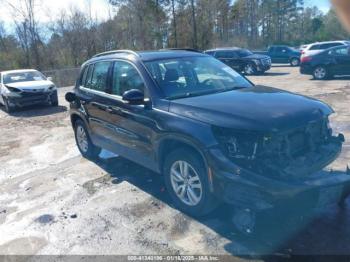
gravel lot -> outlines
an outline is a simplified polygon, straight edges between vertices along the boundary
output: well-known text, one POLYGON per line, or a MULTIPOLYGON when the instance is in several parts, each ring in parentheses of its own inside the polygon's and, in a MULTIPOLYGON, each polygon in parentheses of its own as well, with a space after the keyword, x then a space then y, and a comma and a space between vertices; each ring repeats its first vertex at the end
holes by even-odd
MULTIPOLYGON (((172 207, 159 177, 151 172, 126 160, 116 157, 108 157, 108 152, 103 152, 104 158, 95 163, 83 159, 76 148, 67 110, 68 105, 63 95, 72 88, 59 88, 60 104, 59 108, 37 107, 19 111, 10 116, 0 109, 0 254, 82 254, 86 255, 113 254, 224 254, 234 255, 234 260, 246 260, 246 255, 273 254, 350 254, 350 199, 344 209, 332 207, 294 235, 288 235, 275 241, 269 238, 246 239, 238 236, 230 225, 227 213, 227 207, 221 207, 213 214, 200 220, 188 217, 172 207)), ((255 83, 272 86, 317 98, 330 104, 336 112, 334 119, 337 131, 343 132, 350 141, 350 77, 321 82, 311 80, 311 77, 300 75, 297 68, 275 66, 267 75, 250 77, 255 83)), ((343 172, 350 161, 350 142, 346 141, 341 157, 328 168, 343 172)))

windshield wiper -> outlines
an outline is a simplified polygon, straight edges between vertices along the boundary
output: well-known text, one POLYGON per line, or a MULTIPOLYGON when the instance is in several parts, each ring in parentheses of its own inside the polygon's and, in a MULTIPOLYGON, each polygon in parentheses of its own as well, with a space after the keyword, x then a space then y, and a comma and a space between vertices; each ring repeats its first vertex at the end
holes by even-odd
POLYGON ((189 92, 182 94, 174 96, 167 97, 167 99, 173 100, 174 99, 178 99, 191 97, 205 95, 214 93, 218 93, 230 91, 239 89, 246 88, 245 86, 233 86, 233 87, 218 89, 212 90, 208 90, 201 92, 189 92))

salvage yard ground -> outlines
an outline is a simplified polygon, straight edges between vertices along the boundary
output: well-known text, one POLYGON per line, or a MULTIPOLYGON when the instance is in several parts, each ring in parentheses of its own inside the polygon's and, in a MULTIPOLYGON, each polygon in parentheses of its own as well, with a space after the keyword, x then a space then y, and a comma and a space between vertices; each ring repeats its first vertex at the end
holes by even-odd
MULTIPOLYGON (((76 147, 68 113, 68 105, 63 95, 72 88, 59 88, 60 106, 56 108, 40 107, 19 111, 10 116, 0 109, 0 254, 82 254, 87 255, 112 254, 228 254, 236 256, 238 260, 245 259, 244 255, 265 254, 350 254, 350 199, 343 209, 331 207, 296 234, 282 238, 277 241, 267 238, 246 239, 238 236, 229 222, 227 207, 218 208, 214 214, 199 220, 187 216, 173 208, 159 176, 126 160, 116 157, 108 158, 104 157, 95 163, 88 161, 81 157, 76 147)), ((334 119, 336 131, 344 133, 347 139, 341 155, 328 169, 343 171, 350 162, 350 78, 342 78, 323 82, 311 80, 309 76, 300 75, 298 69, 285 66, 274 66, 266 75, 250 77, 255 83, 277 87, 319 99, 331 105, 336 112, 334 119)))

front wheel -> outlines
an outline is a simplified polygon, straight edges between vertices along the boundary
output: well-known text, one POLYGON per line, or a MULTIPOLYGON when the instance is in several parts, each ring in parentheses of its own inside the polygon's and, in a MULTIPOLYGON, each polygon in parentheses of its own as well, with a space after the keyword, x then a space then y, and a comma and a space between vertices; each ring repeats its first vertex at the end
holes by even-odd
POLYGON ((7 113, 11 113, 15 111, 15 108, 10 105, 7 98, 5 97, 3 97, 4 104, 5 110, 7 113))
POLYGON ((324 66, 318 66, 314 69, 313 74, 314 79, 319 80, 325 80, 329 78, 330 77, 328 69, 324 66))
POLYGON ((255 65, 251 63, 249 63, 244 66, 244 70, 243 70, 246 75, 252 75, 256 74, 256 70, 257 72, 255 65))
POLYGON ((300 65, 300 59, 298 58, 292 58, 290 62, 291 66, 295 67, 300 65))
POLYGON ((93 144, 90 138, 85 125, 83 121, 81 120, 77 120, 75 124, 75 129, 74 127, 76 143, 80 152, 85 158, 92 159, 92 160, 97 159, 102 149, 98 147, 93 144))
POLYGON ((196 156, 192 151, 184 149, 179 149, 170 153, 165 160, 164 168, 165 184, 167 189, 176 207, 182 211, 193 216, 202 216, 211 212, 217 205, 217 200, 210 191, 209 188, 208 174, 204 164, 200 157, 196 156))
POLYGON ((58 106, 58 95, 56 90, 53 94, 51 94, 50 98, 50 102, 51 106, 56 107, 58 106))

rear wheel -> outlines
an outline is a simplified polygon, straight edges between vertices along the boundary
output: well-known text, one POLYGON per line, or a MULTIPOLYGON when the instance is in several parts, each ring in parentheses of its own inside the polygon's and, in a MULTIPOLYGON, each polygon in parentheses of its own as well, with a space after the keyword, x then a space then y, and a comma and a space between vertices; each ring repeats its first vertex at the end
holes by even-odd
POLYGON ((165 184, 170 195, 176 207, 182 211, 193 216, 201 216, 209 213, 216 207, 218 202, 209 189, 208 173, 203 162, 200 157, 196 156, 192 151, 184 149, 179 149, 170 153, 165 160, 164 168, 165 184))
POLYGON ((96 146, 92 143, 84 123, 82 120, 77 120, 75 123, 75 129, 74 127, 75 133, 75 137, 77 146, 83 157, 94 160, 95 159, 97 159, 102 149, 96 146))
POLYGON ((327 68, 328 67, 322 66, 318 66, 314 69, 313 74, 314 79, 319 80, 324 80, 329 78, 330 77, 329 72, 327 68))
POLYGON ((300 59, 298 58, 292 58, 290 62, 291 66, 295 67, 300 65, 300 59))

